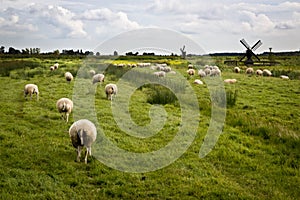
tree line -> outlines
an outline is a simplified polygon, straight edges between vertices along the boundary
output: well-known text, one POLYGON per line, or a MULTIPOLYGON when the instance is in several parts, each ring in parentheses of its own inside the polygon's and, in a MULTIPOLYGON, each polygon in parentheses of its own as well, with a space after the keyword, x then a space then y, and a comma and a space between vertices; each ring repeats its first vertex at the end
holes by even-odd
POLYGON ((60 52, 59 50, 54 50, 53 52, 49 52, 41 53, 41 49, 39 48, 28 48, 22 49, 20 50, 13 47, 9 47, 7 51, 4 46, 1 46, 0 49, 0 54, 19 55, 78 55, 82 56, 91 55, 96 55, 97 56, 101 54, 98 52, 95 54, 91 51, 82 51, 82 49, 80 50, 72 50, 74 49, 67 50, 65 49, 60 52))

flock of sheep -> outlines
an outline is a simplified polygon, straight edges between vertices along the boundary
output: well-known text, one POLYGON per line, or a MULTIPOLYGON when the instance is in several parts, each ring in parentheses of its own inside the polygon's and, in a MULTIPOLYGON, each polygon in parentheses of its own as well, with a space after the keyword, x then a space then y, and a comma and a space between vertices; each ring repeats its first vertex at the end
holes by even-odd
MULTIPOLYGON (((90 121, 86 119, 82 119, 75 122, 70 126, 69 131, 69 135, 71 139, 72 143, 74 147, 77 151, 77 161, 80 162, 80 157, 83 147, 86 147, 86 153, 84 161, 87 163, 87 156, 91 154, 91 147, 92 143, 96 140, 97 135, 97 131, 95 125, 90 121)), ((168 73, 172 74, 176 74, 176 72, 172 70, 172 68, 166 64, 136 63, 138 64, 131 64, 130 67, 148 67, 155 72, 152 74, 158 77, 165 77, 168 73)), ((73 109, 73 103, 71 99, 63 97, 56 101, 56 107, 61 116, 63 120, 69 121, 69 116, 73 109)), ((199 69, 197 73, 200 78, 207 77, 221 76, 221 71, 218 66, 205 65, 202 69, 199 69)), ((29 95, 31 100, 35 93, 37 100, 39 100, 39 90, 37 85, 31 83, 25 85, 24 92, 25 99, 29 95)), ((113 96, 117 95, 118 89, 116 84, 110 83, 105 86, 105 91, 107 99, 113 101, 113 96)), ((261 70, 259 69, 255 71, 252 67, 248 67, 245 71, 246 74, 255 74, 258 76, 272 76, 272 73, 268 69, 261 70)), ((95 70, 90 70, 89 72, 92 78, 92 84, 103 83, 105 78, 105 75, 101 73, 96 74, 95 70)), ((196 71, 193 65, 189 64, 187 67, 187 76, 192 76, 196 75, 196 71)), ((69 72, 66 72, 64 75, 66 81, 69 83, 74 79, 73 75, 69 72)), ((235 83, 238 81, 235 79, 225 79, 224 83, 235 83)), ((50 67, 51 71, 58 69, 59 64, 55 63, 54 65, 50 67)), ((241 69, 238 67, 234 67, 233 72, 236 73, 241 73, 241 69)), ((200 79, 195 79, 194 82, 196 84, 204 84, 200 79)), ((127 66, 124 64, 116 64, 117 67, 122 67, 127 66)), ((289 79, 289 77, 282 75, 281 78, 284 79, 289 79)))
MULTIPOLYGON (((86 153, 84 161, 87 163, 87 156, 90 155, 91 157, 91 146, 96 139, 97 135, 97 131, 95 125, 90 121, 86 119, 80 119, 72 124, 69 129, 69 135, 71 139, 72 144, 77 151, 77 161, 80 162, 80 158, 81 154, 83 148, 86 147, 86 153)), ((73 109, 73 101, 68 98, 64 97, 59 99, 58 99, 56 103, 56 107, 61 116, 63 120, 69 121, 69 116, 73 109)), ((24 90, 24 96, 26 100, 29 95, 31 100, 34 94, 39 101, 39 90, 36 84, 29 83, 25 85, 24 90)), ((107 99, 112 101, 113 97, 117 94, 117 85, 110 83, 105 86, 105 91, 107 99)), ((92 84, 103 83, 105 78, 104 74, 96 74, 94 70, 91 70, 90 73, 92 76, 92 84)), ((72 74, 69 72, 65 72, 64 76, 67 82, 69 83, 74 79, 72 74)), ((50 67, 51 71, 58 69, 59 64, 55 63, 54 65, 50 67)))

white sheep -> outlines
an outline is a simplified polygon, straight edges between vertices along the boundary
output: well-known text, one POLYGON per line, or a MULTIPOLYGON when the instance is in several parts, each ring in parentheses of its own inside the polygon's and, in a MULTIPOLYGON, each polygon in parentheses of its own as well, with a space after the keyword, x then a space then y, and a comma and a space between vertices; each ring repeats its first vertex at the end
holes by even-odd
POLYGON ((204 71, 206 75, 206 76, 210 76, 211 72, 211 69, 208 67, 207 66, 204 70, 204 71))
POLYGON ((103 81, 104 83, 105 75, 103 74, 95 74, 93 77, 93 81, 92 79, 93 84, 94 84, 98 82, 102 83, 103 81))
POLYGON ((241 71, 239 67, 235 66, 237 67, 234 67, 234 72, 236 73, 240 73, 240 71, 241 71))
POLYGON ((271 71, 270 71, 266 69, 263 70, 263 75, 266 76, 272 76, 272 75, 271 71))
POLYGON ((193 83, 196 84, 201 84, 202 86, 203 82, 201 80, 197 79, 195 79, 193 83))
POLYGON ((95 70, 91 69, 90 71, 89 69, 89 73, 92 77, 93 76, 96 74, 95 70))
POLYGON ((195 74, 195 70, 193 69, 188 69, 187 71, 188 75, 192 76, 193 75, 195 74))
POLYGON ((73 76, 70 72, 66 72, 64 75, 65 77, 67 82, 69 83, 73 80, 73 76))
POLYGON ((289 80, 289 77, 286 75, 280 75, 281 80, 282 79, 289 80))
POLYGON ((81 119, 73 123, 69 129, 69 136, 70 136, 73 147, 76 148, 77 152, 77 157, 76 162, 80 162, 81 153, 83 148, 86 147, 86 152, 84 162, 85 160, 85 164, 87 164, 87 159, 88 155, 92 156, 91 148, 92 144, 96 141, 97 134, 97 130, 94 124, 90 121, 86 119, 81 119))
POLYGON ((153 74, 158 77, 165 77, 166 75, 167 74, 163 71, 156 71, 158 72, 154 72, 153 74))
POLYGON ((73 103, 72 100, 71 100, 67 98, 63 98, 59 99, 56 103, 56 106, 60 114, 61 112, 62 114, 62 118, 66 120, 66 122, 68 122, 69 116, 69 115, 72 111, 73 107, 73 103))
POLYGON ((232 84, 237 82, 237 80, 235 79, 226 79, 225 78, 224 83, 227 83, 232 84))
POLYGON ((253 74, 254 73, 254 69, 250 67, 246 69, 246 74, 253 74))
POLYGON ((60 64, 56 63, 52 66, 54 66, 54 69, 58 69, 59 65, 60 64))
POLYGON ((117 85, 115 84, 109 83, 111 84, 107 84, 105 87, 105 92, 108 99, 112 101, 112 97, 116 95, 117 95, 117 85))
POLYGON ((162 67, 161 71, 163 71, 167 73, 171 71, 172 71, 171 67, 167 66, 166 67, 162 67))
POLYGON ((50 71, 54 71, 55 70, 54 66, 50 66, 50 71))
POLYGON ((257 69, 255 73, 257 73, 255 74, 259 76, 263 75, 263 71, 259 69, 257 69))
POLYGON ((192 64, 189 64, 188 67, 188 69, 193 69, 194 68, 192 64))
POLYGON ((218 68, 213 68, 210 73, 210 76, 221 76, 221 70, 218 68))
POLYGON ((35 94, 36 94, 37 100, 39 100, 39 93, 38 86, 34 84, 26 84, 24 88, 24 97, 26 98, 27 95, 30 95, 30 100, 32 99, 32 95, 35 94))
POLYGON ((206 74, 204 70, 203 69, 199 69, 201 70, 198 70, 198 74, 202 79, 202 77, 206 77, 206 74))

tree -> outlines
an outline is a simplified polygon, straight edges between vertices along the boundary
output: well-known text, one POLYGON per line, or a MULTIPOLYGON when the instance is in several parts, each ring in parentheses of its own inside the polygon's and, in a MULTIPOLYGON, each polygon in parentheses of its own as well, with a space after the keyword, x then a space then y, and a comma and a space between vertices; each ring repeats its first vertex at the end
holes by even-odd
POLYGON ((0 50, 0 54, 4 54, 5 52, 5 47, 3 46, 1 46, 0 50))
POLYGON ((55 55, 59 55, 60 54, 59 50, 54 50, 53 53, 55 55))

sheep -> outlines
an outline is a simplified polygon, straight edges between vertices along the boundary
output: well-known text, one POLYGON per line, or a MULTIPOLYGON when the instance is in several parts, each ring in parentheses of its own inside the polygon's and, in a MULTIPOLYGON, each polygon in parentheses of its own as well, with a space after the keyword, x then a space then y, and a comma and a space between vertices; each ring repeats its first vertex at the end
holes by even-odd
POLYGON ((54 66, 50 66, 50 71, 54 71, 55 70, 54 66))
POLYGON ((189 64, 188 67, 188 69, 193 69, 194 68, 192 64, 189 64))
POLYGON ((58 69, 59 65, 60 64, 56 63, 52 66, 54 66, 54 69, 58 69))
POLYGON ((38 99, 39 101, 39 93, 38 86, 34 84, 26 84, 24 88, 24 95, 25 99, 26 97, 29 93, 30 97, 30 101, 32 99, 32 95, 35 94, 36 94, 37 101, 38 99))
POLYGON ((66 72, 64 75, 65 77, 67 82, 69 83, 73 80, 73 76, 70 72, 66 72))
POLYGON ((166 67, 162 67, 161 71, 167 72, 167 73, 171 71, 172 71, 171 67, 167 66, 166 67))
POLYGON ((198 74, 202 79, 202 77, 206 77, 206 74, 204 70, 200 69, 199 71, 198 69, 198 74))
POLYGON ((94 124, 90 121, 86 119, 80 119, 72 124, 69 129, 69 136, 70 136, 73 147, 77 150, 77 157, 76 162, 80 162, 81 153, 83 148, 86 147, 86 152, 84 162, 85 160, 85 164, 87 164, 87 159, 88 155, 92 155, 91 151, 91 147, 94 142, 96 141, 97 134, 97 130, 94 124))
POLYGON ((240 71, 241 71, 239 67, 235 66, 237 67, 234 67, 234 72, 236 73, 240 73, 240 71))
POLYGON ((104 83, 105 75, 103 74, 95 74, 93 77, 93 81, 92 79, 93 84, 94 84, 98 82, 102 83, 103 81, 104 83))
POLYGON ((193 75, 195 74, 195 70, 193 69, 188 69, 187 71, 188 75, 192 76, 193 75))
POLYGON ((72 100, 71 100, 67 98, 63 98, 59 99, 56 103, 56 106, 60 114, 61 112, 62 114, 62 119, 66 119, 66 123, 67 121, 68 123, 69 115, 72 111, 73 107, 73 103, 72 100))
POLYGON ((224 83, 228 83, 232 84, 237 82, 237 80, 235 79, 226 79, 225 78, 224 83))
POLYGON ((115 84, 109 83, 111 84, 107 84, 105 87, 105 91, 107 98, 108 99, 112 101, 112 97, 116 95, 117 95, 117 85, 115 84))
POLYGON ((254 73, 254 69, 250 67, 246 69, 246 74, 253 74, 254 73))
POLYGON ((166 75, 167 74, 163 71, 156 71, 158 72, 154 72, 153 74, 158 77, 165 77, 166 75))
POLYGON ((289 80, 289 77, 286 75, 280 75, 281 80, 282 79, 289 80))
POLYGON ((211 76, 221 76, 221 70, 219 69, 212 69, 210 75, 211 76))
POLYGON ((205 68, 204 71, 206 75, 206 76, 210 76, 211 72, 211 69, 209 68, 205 68))
POLYGON ((92 76, 94 76, 96 74, 95 70, 91 70, 93 69, 89 70, 89 74, 92 76))
POLYGON ((201 84, 202 86, 203 82, 201 80, 197 79, 195 79, 193 83, 196 84, 201 84))
POLYGON ((270 71, 266 69, 263 70, 263 75, 266 76, 272 76, 272 75, 271 71, 270 71))
POLYGON ((263 75, 263 71, 259 69, 258 70, 257 69, 255 73, 257 73, 255 74, 259 76, 263 75))

